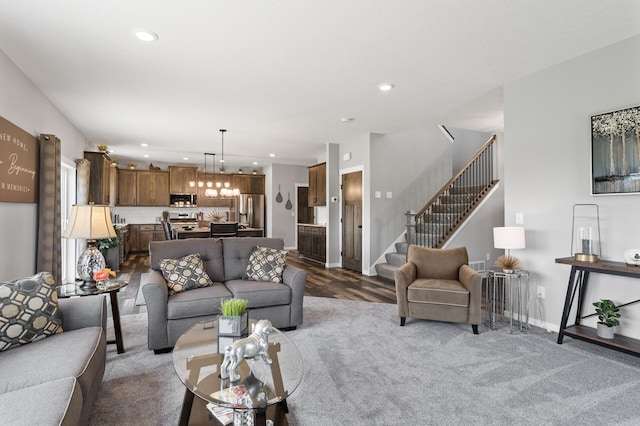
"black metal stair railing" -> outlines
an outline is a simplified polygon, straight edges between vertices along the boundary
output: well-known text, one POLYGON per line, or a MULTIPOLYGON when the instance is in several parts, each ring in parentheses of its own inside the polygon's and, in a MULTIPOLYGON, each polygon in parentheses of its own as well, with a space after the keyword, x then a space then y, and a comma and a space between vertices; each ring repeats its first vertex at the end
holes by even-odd
POLYGON ((411 244, 427 247, 440 248, 473 210, 480 200, 497 181, 494 177, 494 158, 493 147, 497 136, 493 135, 463 168, 433 196, 431 200, 421 209, 417 212, 407 212, 407 241, 411 244))

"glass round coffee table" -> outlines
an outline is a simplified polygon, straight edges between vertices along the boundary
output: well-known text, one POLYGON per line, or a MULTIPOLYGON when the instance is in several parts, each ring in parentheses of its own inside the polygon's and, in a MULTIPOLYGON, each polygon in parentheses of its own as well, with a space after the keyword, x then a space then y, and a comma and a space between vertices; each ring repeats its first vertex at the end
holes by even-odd
MULTIPOLYGON (((227 379, 220 379, 220 367, 224 360, 224 348, 219 351, 216 319, 196 324, 179 337, 173 349, 173 362, 176 373, 186 388, 180 420, 180 426, 188 424, 195 395, 207 402, 223 407, 227 407, 243 412, 255 410, 255 425, 260 426, 266 424, 267 408, 273 406, 278 414, 278 410, 288 413, 286 398, 293 393, 301 381, 303 373, 302 357, 297 347, 284 333, 274 327, 269 337, 269 354, 273 364, 268 364, 260 358, 243 360, 237 368, 240 380, 232 383, 227 379)), ((251 319, 249 326, 249 330, 256 321, 251 319)))

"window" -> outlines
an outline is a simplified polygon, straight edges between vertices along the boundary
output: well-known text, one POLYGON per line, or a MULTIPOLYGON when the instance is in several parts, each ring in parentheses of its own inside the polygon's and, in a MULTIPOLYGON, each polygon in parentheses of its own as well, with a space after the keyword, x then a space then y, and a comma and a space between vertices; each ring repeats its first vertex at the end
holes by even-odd
MULTIPOLYGON (((61 162, 61 229, 63 233, 66 228, 71 207, 76 201, 76 171, 75 164, 64 159, 61 162)), ((63 238, 61 242, 61 275, 62 283, 74 282, 76 275, 77 247, 77 240, 63 238)))

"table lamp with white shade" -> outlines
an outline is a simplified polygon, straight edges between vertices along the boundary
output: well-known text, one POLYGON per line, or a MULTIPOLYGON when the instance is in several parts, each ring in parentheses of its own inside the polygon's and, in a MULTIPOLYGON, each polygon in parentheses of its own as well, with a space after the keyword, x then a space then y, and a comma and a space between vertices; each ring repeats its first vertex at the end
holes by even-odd
POLYGON ((83 285, 92 287, 97 285, 93 277, 94 273, 99 271, 105 269, 106 265, 105 259, 100 251, 96 246, 96 239, 114 238, 117 237, 111 218, 109 206, 103 205, 87 204, 89 205, 73 205, 70 214, 68 224, 62 236, 64 238, 83 239, 87 239, 87 248, 79 257, 77 265, 77 271, 78 277, 84 281, 83 285))
POLYGON ((494 248, 507 250, 507 254, 499 257, 494 264, 506 273, 512 273, 521 268, 521 266, 518 258, 510 255, 510 249, 520 249, 525 248, 525 231, 523 227, 493 227, 494 244, 494 248))

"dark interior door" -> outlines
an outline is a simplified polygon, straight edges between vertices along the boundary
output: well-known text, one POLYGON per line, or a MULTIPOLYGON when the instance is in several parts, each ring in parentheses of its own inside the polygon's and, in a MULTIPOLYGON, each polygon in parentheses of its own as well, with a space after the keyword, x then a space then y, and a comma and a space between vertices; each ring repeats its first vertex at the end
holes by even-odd
POLYGON ((350 173, 342 175, 342 195, 343 199, 342 210, 342 267, 362 273, 362 171, 350 173))

